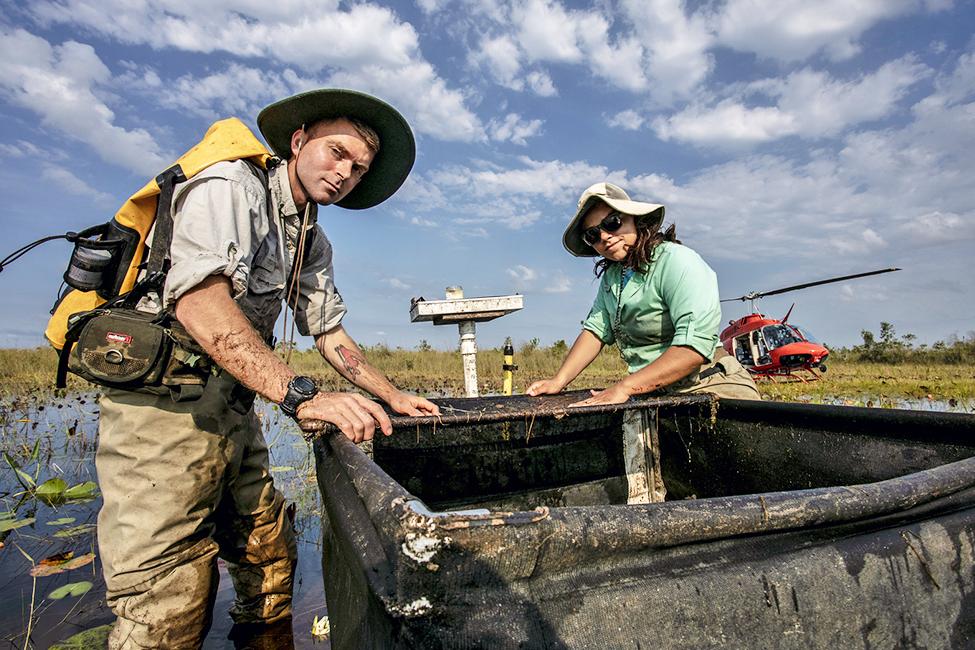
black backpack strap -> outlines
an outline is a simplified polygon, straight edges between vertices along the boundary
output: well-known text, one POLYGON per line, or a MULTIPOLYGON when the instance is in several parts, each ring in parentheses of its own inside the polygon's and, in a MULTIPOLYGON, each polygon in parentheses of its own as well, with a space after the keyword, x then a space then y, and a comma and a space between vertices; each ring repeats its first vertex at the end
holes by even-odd
POLYGON ((161 282, 169 268, 171 246, 173 230, 172 203, 175 185, 186 180, 180 165, 176 164, 158 175, 155 180, 160 189, 155 215, 153 240, 147 265, 147 278, 154 282, 161 282))

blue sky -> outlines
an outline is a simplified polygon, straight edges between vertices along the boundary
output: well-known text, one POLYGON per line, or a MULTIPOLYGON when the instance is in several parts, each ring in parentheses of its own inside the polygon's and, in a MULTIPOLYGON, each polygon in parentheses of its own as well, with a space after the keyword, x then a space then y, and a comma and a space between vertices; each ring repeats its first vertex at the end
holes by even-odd
MULTIPOLYGON (((478 343, 573 340, 595 292, 591 263, 565 254, 559 238, 582 189, 608 179, 641 200, 663 203, 683 242, 699 251, 718 273, 722 297, 896 265, 905 271, 765 299, 762 310, 781 317, 795 299, 792 319, 834 346, 856 344, 860 330, 887 321, 927 343, 975 331, 975 290, 971 279, 975 232, 975 8, 970 0, 728 0, 724 1, 632 0, 596 2, 448 0, 372 3, 301 0, 163 0, 0 0, 0 138, 3 235, 0 256, 38 237, 107 221, 121 201, 200 138, 210 122, 234 114, 252 126, 261 107, 286 95, 321 86, 349 87, 376 94, 400 109, 415 128, 418 160, 405 187, 387 203, 362 213, 327 207, 319 217, 335 248, 336 282, 350 307, 345 326, 360 343, 412 347, 424 338, 439 348, 456 346, 457 328, 409 323, 410 297, 441 298, 446 285, 462 284, 467 296, 524 293, 525 310, 478 327, 478 343)), ((70 250, 60 241, 41 248, 0 274, 0 347, 37 345, 70 250)), ((744 303, 724 303, 724 321, 747 313, 744 303)))

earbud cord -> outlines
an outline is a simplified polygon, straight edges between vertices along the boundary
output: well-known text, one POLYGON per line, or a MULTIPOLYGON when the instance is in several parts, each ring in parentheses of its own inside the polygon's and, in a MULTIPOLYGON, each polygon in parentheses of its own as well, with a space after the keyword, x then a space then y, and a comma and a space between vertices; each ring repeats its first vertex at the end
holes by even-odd
MULTIPOLYGON (((289 268, 289 284, 286 296, 286 307, 282 326, 282 339, 286 347, 285 360, 286 364, 290 363, 291 354, 293 349, 295 325, 296 318, 292 317, 290 332, 288 326, 288 309, 296 310, 298 297, 296 290, 299 285, 299 280, 304 258, 304 250, 306 243, 306 235, 310 213, 311 198, 306 188, 302 182, 297 172, 298 161, 305 138, 305 123, 301 127, 302 134, 295 157, 295 177, 302 190, 306 200, 295 256, 289 268)), ((287 234, 282 219, 282 236, 286 238, 287 234)))

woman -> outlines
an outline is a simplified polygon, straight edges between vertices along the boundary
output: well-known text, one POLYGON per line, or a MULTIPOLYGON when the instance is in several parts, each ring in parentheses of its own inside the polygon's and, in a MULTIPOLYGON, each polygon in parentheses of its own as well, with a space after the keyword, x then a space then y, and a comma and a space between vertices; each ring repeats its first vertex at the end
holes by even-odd
POLYGON ((717 360, 712 361, 717 343, 716 329, 721 318, 716 275, 697 253, 679 243, 674 225, 661 232, 665 206, 632 201, 623 189, 609 183, 596 183, 581 195, 575 215, 564 232, 563 243, 568 251, 578 257, 602 256, 596 263, 595 274, 602 279, 595 301, 580 333, 557 373, 551 378, 535 382, 526 391, 530 396, 559 393, 595 359, 604 345, 617 343, 630 374, 615 384, 574 405, 623 403, 632 395, 658 391, 688 393, 707 391, 723 397, 761 399, 752 378, 738 362, 719 348, 717 360))

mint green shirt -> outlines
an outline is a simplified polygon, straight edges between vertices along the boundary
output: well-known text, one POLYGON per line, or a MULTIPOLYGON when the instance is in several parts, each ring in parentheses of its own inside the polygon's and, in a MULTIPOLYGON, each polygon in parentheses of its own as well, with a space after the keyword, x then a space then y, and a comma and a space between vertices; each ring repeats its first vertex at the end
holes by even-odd
POLYGON ((635 272, 622 289, 622 304, 619 309, 622 265, 614 264, 604 273, 590 313, 581 325, 608 345, 617 343, 630 373, 636 372, 656 360, 670 347, 676 345, 690 347, 707 359, 712 357, 717 341, 717 329, 721 316, 716 274, 696 252, 680 244, 665 242, 658 246, 648 272, 635 272))

